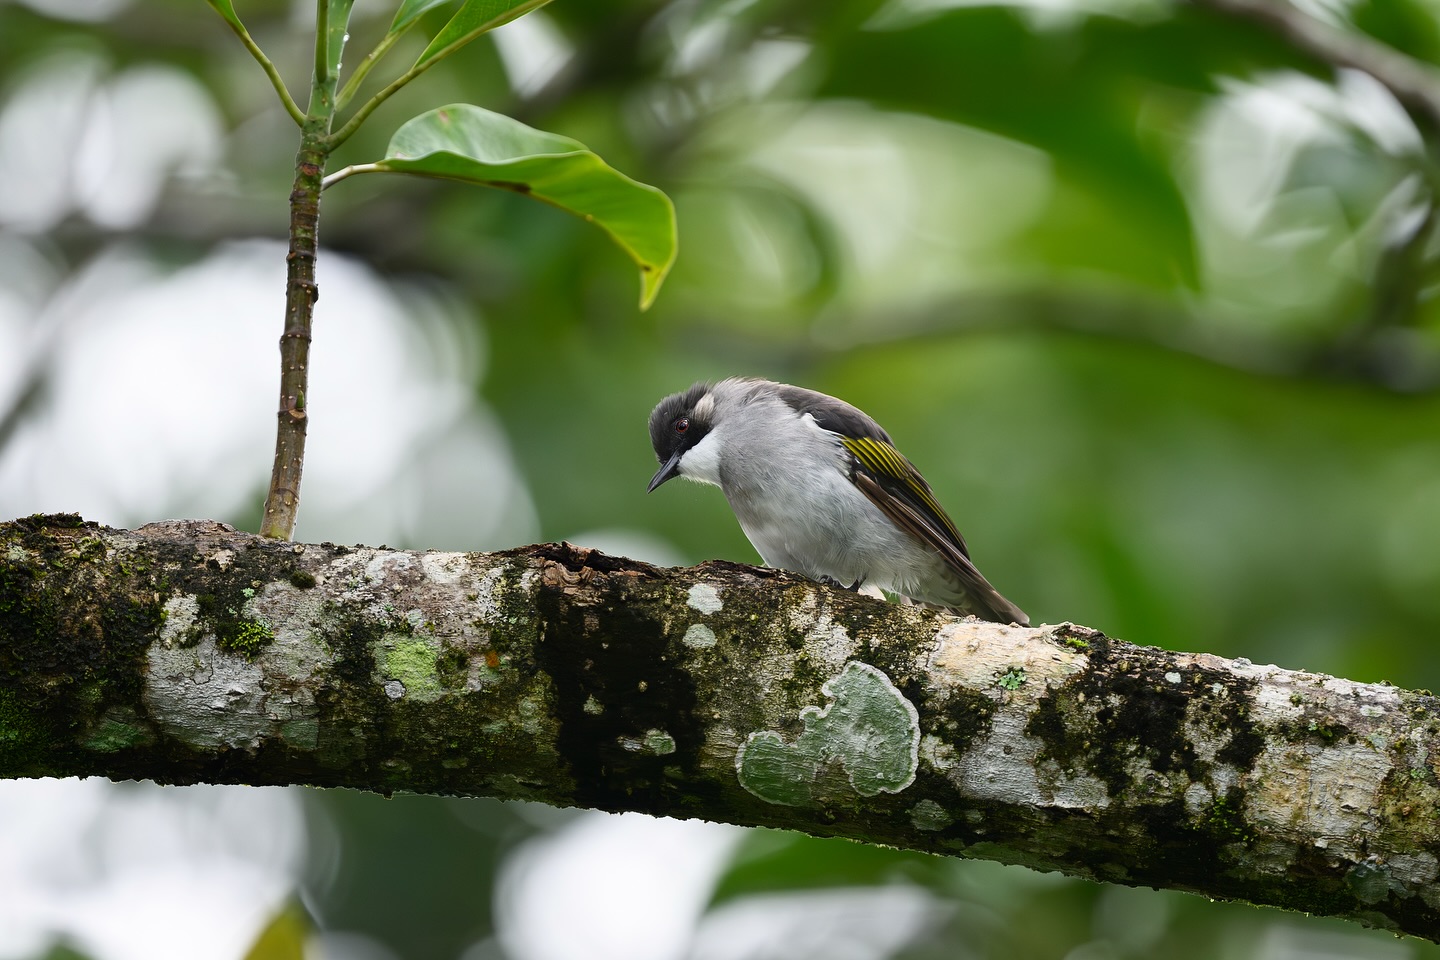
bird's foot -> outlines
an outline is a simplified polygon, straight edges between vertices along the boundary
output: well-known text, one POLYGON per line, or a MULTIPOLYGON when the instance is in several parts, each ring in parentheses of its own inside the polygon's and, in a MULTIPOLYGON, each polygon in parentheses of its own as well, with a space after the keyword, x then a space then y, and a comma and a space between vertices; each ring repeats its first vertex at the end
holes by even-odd
POLYGON ((855 582, 847 586, 835 578, 825 575, 816 578, 817 582, 825 586, 858 593, 864 579, 857 578, 855 582))

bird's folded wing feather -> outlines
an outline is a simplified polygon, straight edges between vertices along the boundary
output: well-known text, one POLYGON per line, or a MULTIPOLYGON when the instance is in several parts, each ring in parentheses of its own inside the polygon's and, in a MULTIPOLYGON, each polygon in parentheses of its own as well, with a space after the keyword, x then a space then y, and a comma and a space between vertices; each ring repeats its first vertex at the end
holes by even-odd
POLYGON ((998 593, 971 562, 963 538, 935 499, 927 483, 915 469, 892 445, 876 439, 845 437, 841 442, 855 459, 853 479, 858 489, 899 527, 936 551, 955 575, 968 595, 977 603, 987 608, 991 619, 1027 623, 1024 613, 998 593))
POLYGON ((936 500, 927 483, 910 462, 889 443, 871 437, 843 437, 841 443, 855 459, 855 483, 893 520, 918 538, 947 554, 956 553, 968 562, 969 554, 962 536, 936 500), (898 516, 886 505, 894 505, 898 516))

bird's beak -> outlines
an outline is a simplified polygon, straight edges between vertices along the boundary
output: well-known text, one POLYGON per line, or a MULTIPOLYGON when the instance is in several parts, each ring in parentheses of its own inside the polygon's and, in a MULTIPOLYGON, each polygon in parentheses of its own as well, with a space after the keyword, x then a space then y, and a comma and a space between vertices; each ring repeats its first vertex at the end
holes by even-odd
POLYGON ((651 480, 647 489, 647 493, 653 491, 668 480, 679 475, 679 464, 683 451, 677 451, 657 472, 651 480))

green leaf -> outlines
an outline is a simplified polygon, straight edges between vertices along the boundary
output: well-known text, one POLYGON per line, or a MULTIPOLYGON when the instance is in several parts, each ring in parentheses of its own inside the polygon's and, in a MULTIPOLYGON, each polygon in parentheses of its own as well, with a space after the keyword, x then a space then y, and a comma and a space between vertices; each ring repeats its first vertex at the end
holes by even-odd
POLYGON ((404 0, 397 12, 388 32, 391 35, 399 34, 410 27, 418 18, 432 9, 454 0, 404 0))
MULTIPOLYGON (((1140 103, 1154 104, 1158 96, 1141 94, 1135 76, 1155 76, 1165 89, 1213 89, 1216 66, 1193 48, 1198 30, 1181 30, 1172 19, 1139 25, 1102 17, 1088 18, 1066 35, 1067 55, 1056 56, 1056 34, 1035 30, 1025 11, 1010 6, 976 5, 949 9, 898 30, 853 30, 831 44, 816 97, 863 100, 880 108, 915 113, 986 130, 1045 151, 1052 158, 1057 182, 1065 194, 1023 240, 1045 261, 1116 276, 1167 291, 1179 284, 1194 288, 1198 283, 1194 225, 1172 160, 1138 133, 1140 103)), ((1226 50, 1224 33, 1213 49, 1226 50)))
POLYGON ((210 6, 218 12, 224 19, 235 27, 243 29, 243 26, 235 11, 231 0, 207 0, 210 6))
POLYGON ((232 24, 236 25, 240 25, 240 21, 230 0, 207 0, 210 6, 214 9, 225 19, 232 24))
POLYGON ((841 839, 824 839, 786 832, 762 829, 748 832, 735 852, 732 862, 718 879, 707 909, 712 911, 722 904, 750 896, 837 887, 884 886, 900 882, 935 888, 941 887, 950 868, 945 858, 908 851, 869 846, 841 839))
POLYGON ((245 956, 244 960, 304 960, 304 946, 311 927, 310 919, 301 906, 292 903, 279 910, 259 935, 245 956))
POLYGON ((455 104, 429 111, 408 121, 393 136, 385 158, 372 166, 373 170, 451 179, 520 193, 575 214, 605 231, 639 266, 642 276, 641 309, 650 306, 674 261, 678 245, 674 207, 664 192, 619 173, 576 140, 531 128, 509 117, 466 104, 455 104))
MULTIPOLYGON (((432 41, 416 61, 415 67, 419 67, 436 58, 450 53, 479 36, 546 4, 550 0, 468 0, 432 41)), ((420 4, 426 0, 413 0, 420 4)))

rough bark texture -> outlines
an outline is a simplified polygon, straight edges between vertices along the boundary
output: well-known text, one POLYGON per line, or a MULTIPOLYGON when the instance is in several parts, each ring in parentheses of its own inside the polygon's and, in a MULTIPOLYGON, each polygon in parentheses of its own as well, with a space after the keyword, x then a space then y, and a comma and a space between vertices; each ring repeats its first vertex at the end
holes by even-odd
POLYGON ((279 344, 281 371, 275 454, 260 533, 264 536, 287 540, 292 536, 298 512, 308 421, 307 404, 309 353, 312 337, 314 307, 319 294, 316 278, 320 192, 327 155, 316 144, 328 130, 329 119, 307 118, 302 135, 302 146, 296 161, 296 175, 290 199, 290 246, 287 255, 287 275, 285 321, 279 344))
POLYGON ((1440 723, 1432 694, 1124 643, 1077 625, 1010 628, 881 603, 774 571, 718 562, 670 571, 565 545, 540 545, 489 555, 278 543, 211 522, 164 522, 129 531, 101 528, 72 517, 38 517, 0 526, 0 777, 99 775, 180 783, 302 784, 492 796, 780 827, 942 853, 981 857, 1120 883, 1172 888, 1339 916, 1440 941, 1440 723))

